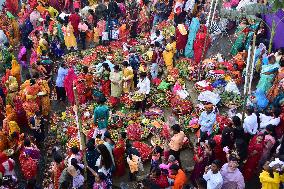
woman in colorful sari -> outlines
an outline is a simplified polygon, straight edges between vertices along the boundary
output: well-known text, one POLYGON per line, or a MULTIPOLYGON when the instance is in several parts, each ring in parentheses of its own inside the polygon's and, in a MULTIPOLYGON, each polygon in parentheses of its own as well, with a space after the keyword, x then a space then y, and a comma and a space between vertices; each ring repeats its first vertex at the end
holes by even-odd
POLYGON ((194 53, 193 49, 194 41, 196 37, 196 35, 200 27, 200 25, 199 18, 197 17, 193 17, 190 25, 188 38, 187 41, 185 49, 185 57, 189 58, 193 58, 194 57, 194 53))
POLYGON ((37 169, 38 161, 40 157, 40 152, 38 148, 33 144, 31 142, 29 139, 25 139, 23 148, 21 149, 19 158, 21 169, 25 179, 28 180, 32 180, 36 178, 37 173, 37 169))
POLYGON ((52 177, 54 188, 55 189, 59 189, 59 179, 61 175, 61 174, 65 167, 63 159, 61 155, 56 152, 55 152, 53 156, 54 161, 51 168, 52 173, 52 177))
POLYGON ((69 22, 68 25, 63 26, 62 29, 62 30, 64 34, 64 38, 65 44, 68 50, 69 50, 73 47, 76 51, 77 47, 77 44, 76 39, 74 35, 74 30, 72 26, 71 22, 69 22))
POLYGON ((110 71, 111 71, 108 64, 107 63, 103 63, 103 69, 101 81, 101 86, 102 90, 101 88, 103 94, 104 94, 105 97, 109 97, 110 96, 111 88, 111 82, 109 78, 110 76, 110 71))
POLYGON ((199 30, 197 34, 196 33, 196 38, 194 42, 193 48, 194 52, 194 57, 195 63, 199 63, 205 57, 210 44, 211 38, 210 40, 209 35, 206 40, 207 31, 207 27, 205 25, 201 25, 199 30), (204 53, 203 51, 204 49, 204 53))
POLYGON ((146 32, 149 31, 149 14, 148 9, 146 5, 143 5, 141 10, 139 14, 140 14, 139 21, 139 26, 138 26, 142 32, 146 32))
POLYGON ((266 134, 264 138, 264 145, 263 154, 262 152, 261 157, 259 163, 259 167, 262 167, 265 163, 267 161, 270 159, 271 151, 274 146, 274 145, 276 141, 274 135, 275 137, 275 130, 274 125, 267 125, 266 130, 266 134))
POLYGON ((37 95, 40 91, 40 87, 39 86, 34 79, 31 79, 30 81, 30 85, 25 88, 24 90, 25 98, 25 103, 24 101, 23 106, 26 112, 28 118, 29 118, 35 115, 35 112, 39 111, 39 102, 40 102, 37 95))
POLYGON ((177 53, 181 55, 185 54, 184 53, 184 49, 186 48, 186 42, 188 38, 188 35, 187 26, 183 24, 178 24, 177 28, 176 29, 176 45, 177 53))
POLYGON ((262 65, 262 67, 260 75, 260 79, 257 86, 256 85, 257 90, 264 92, 266 95, 271 86, 272 86, 275 75, 275 72, 277 72, 279 67, 279 63, 275 61, 277 60, 276 59, 274 55, 270 55, 268 58, 268 64, 266 65, 262 65))
POLYGON ((43 116, 48 116, 51 108, 50 99, 50 88, 47 81, 43 79, 39 79, 38 82, 38 84, 40 88, 40 92, 39 96, 41 101, 41 112, 43 116))
POLYGON ((195 162, 194 168, 191 174, 190 179, 193 184, 196 185, 196 181, 202 176, 205 170, 205 167, 211 164, 211 162, 214 158, 214 152, 212 151, 214 148, 216 143, 212 140, 210 140, 209 139, 208 144, 201 144, 195 149, 195 153, 193 158, 196 163, 195 162))
POLYGON ((118 141, 115 145, 114 150, 113 148, 113 153, 115 161, 115 167, 116 167, 114 175, 118 177, 123 176, 125 173, 125 166, 126 168, 125 161, 125 157, 124 157, 126 146, 125 140, 126 138, 126 133, 124 132, 123 131, 120 135, 120 139, 118 141))
POLYGON ((110 100, 113 106, 119 102, 119 97, 121 96, 122 90, 122 80, 123 76, 121 71, 119 70, 119 66, 115 64, 114 69, 110 74, 110 76, 109 78, 111 82, 111 100, 110 100))
POLYGON ((264 144, 264 135, 261 133, 253 137, 249 143, 248 152, 248 158, 245 164, 244 163, 243 174, 245 181, 249 181, 252 178, 259 163, 259 161, 263 152, 264 144))
POLYGON ((252 21, 252 24, 251 22, 249 27, 250 31, 248 33, 245 44, 245 49, 248 50, 252 40, 254 34, 257 29, 258 29, 260 22, 256 22, 252 21))
POLYGON ((280 68, 278 69, 278 73, 274 81, 273 85, 269 90, 267 94, 267 97, 271 103, 279 94, 280 90, 280 84, 283 83, 284 75, 284 60, 283 56, 280 60, 280 68))
POLYGON ((232 56, 234 56, 240 51, 244 48, 247 35, 249 31, 249 29, 247 25, 247 20, 243 20, 238 27, 235 33, 235 35, 237 38, 234 43, 232 47, 230 52, 232 56))
POLYGON ((68 74, 66 76, 64 80, 64 86, 66 93, 67 96, 70 103, 73 104, 75 103, 75 100, 73 88, 73 82, 77 79, 77 75, 75 73, 73 68, 72 68, 68 70, 68 74))
POLYGON ((125 61, 122 63, 123 67, 123 71, 122 69, 123 75, 123 91, 124 93, 128 93, 133 89, 134 85, 133 79, 134 77, 133 70, 131 66, 130 67, 127 61, 125 61))
POLYGON ((12 60, 12 64, 11 75, 16 78, 17 82, 18 82, 18 86, 22 85, 21 84, 21 70, 20 66, 16 60, 14 60, 16 59, 12 60))

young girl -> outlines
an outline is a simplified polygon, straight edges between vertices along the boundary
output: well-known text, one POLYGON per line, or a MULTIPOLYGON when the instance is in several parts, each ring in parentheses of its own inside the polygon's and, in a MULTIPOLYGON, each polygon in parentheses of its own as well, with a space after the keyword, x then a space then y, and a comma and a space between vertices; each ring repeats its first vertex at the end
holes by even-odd
POLYGON ((107 187, 106 180, 105 182, 106 175, 105 177, 104 173, 101 172, 97 173, 91 168, 87 166, 88 170, 95 176, 95 183, 93 185, 93 189, 106 189, 107 187))
POLYGON ((163 151, 161 147, 160 146, 156 146, 153 151, 151 161, 151 165, 150 172, 154 169, 158 168, 159 164, 159 162, 161 155, 163 151))

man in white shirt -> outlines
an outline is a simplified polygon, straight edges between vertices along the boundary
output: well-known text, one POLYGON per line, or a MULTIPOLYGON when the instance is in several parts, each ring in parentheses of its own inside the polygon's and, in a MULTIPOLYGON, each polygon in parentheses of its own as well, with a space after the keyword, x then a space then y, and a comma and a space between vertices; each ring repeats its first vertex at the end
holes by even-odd
POLYGON ((265 128, 269 125, 278 126, 280 122, 280 117, 281 111, 278 109, 276 109, 275 111, 274 109, 273 116, 271 116, 267 114, 260 114, 260 128, 261 130, 265 130, 265 128))
POLYGON ((203 111, 200 116, 198 122, 201 127, 200 128, 200 141, 203 142, 207 139, 208 139, 209 135, 211 135, 211 134, 213 130, 213 126, 216 120, 216 114, 213 108, 213 104, 210 103, 210 104, 205 105, 205 110, 207 111, 203 111))
POLYGON ((258 123, 256 114, 254 113, 254 109, 250 107, 247 110, 247 115, 245 119, 244 120, 243 126, 244 130, 244 132, 250 135, 255 135, 257 131, 258 127, 258 123))
POLYGON ((223 180, 222 176, 220 172, 220 167, 221 169, 222 164, 220 160, 214 160, 211 165, 211 166, 205 168, 205 172, 203 176, 203 177, 207 182, 207 189, 221 189, 223 184, 223 180))
POLYGON ((147 78, 147 73, 143 72, 139 74, 141 75, 140 76, 137 86, 138 90, 137 92, 144 95, 146 97, 142 100, 144 101, 138 102, 137 107, 138 109, 139 107, 143 110, 141 111, 144 112, 146 107, 147 97, 147 96, 150 92, 150 81, 148 77, 147 78))

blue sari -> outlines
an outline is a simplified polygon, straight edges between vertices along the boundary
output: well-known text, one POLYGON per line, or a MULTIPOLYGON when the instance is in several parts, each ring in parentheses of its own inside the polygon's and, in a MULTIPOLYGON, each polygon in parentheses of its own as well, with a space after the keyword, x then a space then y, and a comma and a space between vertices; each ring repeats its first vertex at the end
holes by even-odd
POLYGON ((250 45, 250 43, 253 37, 254 33, 258 28, 260 23, 258 22, 249 26, 250 31, 247 36, 247 38, 245 44, 245 49, 248 50, 250 45))
POLYGON ((196 38, 196 35, 200 27, 200 23, 198 19, 195 16, 194 19, 193 17, 190 25, 188 38, 187 43, 185 49, 185 57, 189 58, 193 58, 194 56, 193 46, 195 38, 196 38))
POLYGON ((265 95, 272 86, 274 80, 275 74, 271 74, 267 75, 264 73, 270 72, 274 72, 278 70, 279 66, 278 62, 277 62, 273 64, 262 65, 262 68, 260 76, 261 76, 259 81, 257 87, 256 87, 258 91, 261 91, 265 93, 265 95))

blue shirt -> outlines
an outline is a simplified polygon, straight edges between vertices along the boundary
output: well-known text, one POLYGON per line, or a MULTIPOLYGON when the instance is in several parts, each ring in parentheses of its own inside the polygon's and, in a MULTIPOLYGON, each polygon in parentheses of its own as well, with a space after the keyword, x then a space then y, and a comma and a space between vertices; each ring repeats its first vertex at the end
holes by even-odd
POLYGON ((56 87, 64 87, 64 80, 66 76, 68 73, 68 69, 67 69, 60 67, 58 71, 58 73, 56 81, 56 87))
POLYGON ((202 112, 199 118, 199 125, 201 126, 200 129, 203 132, 207 132, 211 133, 212 131, 213 126, 216 120, 216 115, 214 111, 210 112, 212 113, 207 114, 207 112, 205 111, 203 112, 202 112))

